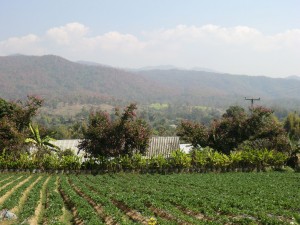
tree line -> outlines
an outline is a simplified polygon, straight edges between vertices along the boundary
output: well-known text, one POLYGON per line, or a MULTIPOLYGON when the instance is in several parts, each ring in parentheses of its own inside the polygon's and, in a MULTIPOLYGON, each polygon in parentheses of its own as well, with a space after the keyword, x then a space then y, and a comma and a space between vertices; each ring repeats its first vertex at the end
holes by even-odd
MULTIPOLYGON (((293 166, 296 161, 295 154, 299 151, 300 123, 300 118, 298 114, 291 112, 283 123, 278 120, 271 109, 260 107, 256 107, 252 108, 248 111, 239 106, 231 106, 221 117, 213 120, 208 124, 187 120, 182 120, 176 129, 176 133, 184 141, 193 145, 194 149, 201 151, 206 148, 213 149, 214 152, 228 156, 235 152, 258 151, 269 151, 285 154, 293 166)), ((89 158, 97 158, 101 157, 108 158, 127 157, 131 158, 136 154, 144 154, 148 146, 150 137, 153 135, 153 131, 147 121, 136 114, 137 108, 136 104, 130 104, 122 110, 117 108, 112 115, 103 111, 95 111, 90 113, 88 120, 79 128, 83 138, 78 148, 86 152, 89 158)), ((43 157, 57 154, 57 148, 51 142, 53 133, 48 130, 33 124, 33 119, 38 113, 38 109, 43 105, 43 100, 34 96, 29 96, 26 101, 8 101, 0 98, 0 153, 4 156, 16 160, 25 154, 35 154, 35 157, 43 157), (35 152, 32 153, 32 146, 35 146, 35 152)))

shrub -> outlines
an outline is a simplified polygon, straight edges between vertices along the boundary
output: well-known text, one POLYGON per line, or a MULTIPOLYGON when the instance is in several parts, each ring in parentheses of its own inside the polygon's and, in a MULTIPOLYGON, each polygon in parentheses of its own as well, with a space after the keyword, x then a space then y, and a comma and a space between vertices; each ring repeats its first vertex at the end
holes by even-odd
POLYGON ((191 165, 192 158, 190 156, 179 149, 180 150, 176 150, 171 153, 170 162, 171 166, 174 168, 189 168, 191 165))
POLYGON ((162 155, 158 154, 160 155, 154 156, 149 160, 149 168, 154 169, 164 169, 168 167, 168 162, 166 158, 162 155))

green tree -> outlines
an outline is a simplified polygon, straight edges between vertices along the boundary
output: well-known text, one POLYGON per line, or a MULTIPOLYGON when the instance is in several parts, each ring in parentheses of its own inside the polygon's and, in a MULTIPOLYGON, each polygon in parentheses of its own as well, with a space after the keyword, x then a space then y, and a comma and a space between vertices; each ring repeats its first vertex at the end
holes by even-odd
POLYGON ((293 113, 289 113, 284 123, 284 127, 285 129, 288 133, 291 140, 297 142, 300 140, 300 116, 295 112, 293 113))
POLYGON ((290 147, 288 136, 286 132, 283 127, 283 124, 279 122, 276 116, 274 115, 272 110, 267 108, 261 107, 256 107, 252 109, 252 110, 245 123, 246 134, 248 138, 247 139, 247 145, 255 149, 264 149, 266 148, 270 150, 276 150, 282 152, 290 152, 291 148, 290 147))
POLYGON ((223 116, 219 119, 214 120, 208 128, 203 125, 198 123, 187 121, 182 122, 178 129, 178 135, 195 147, 199 145, 202 147, 210 147, 226 154, 235 149, 247 146, 256 149, 267 149, 272 150, 272 149, 283 152, 285 151, 290 152, 290 147, 287 135, 282 125, 274 115, 271 110, 263 107, 259 107, 251 108, 249 115, 240 107, 234 106, 229 108, 223 116))
POLYGON ((238 106, 231 106, 221 118, 212 122, 209 131, 209 146, 220 151, 224 153, 229 154, 232 149, 237 148, 238 144, 248 139, 247 133, 247 129, 246 125, 247 115, 244 109, 238 106))

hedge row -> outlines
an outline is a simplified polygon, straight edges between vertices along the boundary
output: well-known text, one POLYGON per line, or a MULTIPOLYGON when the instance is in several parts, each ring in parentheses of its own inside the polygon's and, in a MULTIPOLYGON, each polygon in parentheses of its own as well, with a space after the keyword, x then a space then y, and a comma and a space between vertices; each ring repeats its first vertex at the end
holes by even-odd
POLYGON ((283 168, 289 156, 283 153, 265 149, 261 150, 248 149, 243 151, 238 151, 232 152, 228 155, 217 152, 209 148, 205 148, 201 150, 195 150, 188 155, 180 150, 173 151, 167 159, 161 155, 150 158, 146 158, 140 154, 135 154, 132 156, 127 155, 113 158, 97 157, 99 158, 81 158, 75 155, 64 156, 60 157, 56 154, 46 155, 41 158, 37 158, 28 154, 23 154, 17 159, 4 155, 0 156, 0 170, 27 170, 31 171, 35 169, 43 171, 70 170, 75 171, 82 170, 108 172, 133 171, 140 172, 165 172, 194 171, 198 172, 213 171, 262 171, 267 167, 271 167, 275 169, 283 168))

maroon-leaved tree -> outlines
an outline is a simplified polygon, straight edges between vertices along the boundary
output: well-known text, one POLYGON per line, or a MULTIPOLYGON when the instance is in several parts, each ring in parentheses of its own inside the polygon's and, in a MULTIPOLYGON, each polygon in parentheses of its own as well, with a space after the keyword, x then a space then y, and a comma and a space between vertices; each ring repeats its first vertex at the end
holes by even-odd
POLYGON ((135 152, 143 153, 146 151, 151 134, 151 130, 148 124, 144 120, 138 119, 135 112, 137 108, 135 103, 128 105, 122 114, 117 108, 115 114, 116 119, 112 120, 110 116, 107 112, 100 111, 90 114, 89 121, 87 128, 84 132, 84 138, 78 148, 96 157, 100 156, 109 157, 113 157, 123 155, 131 155, 135 152))

